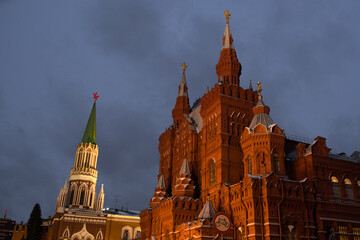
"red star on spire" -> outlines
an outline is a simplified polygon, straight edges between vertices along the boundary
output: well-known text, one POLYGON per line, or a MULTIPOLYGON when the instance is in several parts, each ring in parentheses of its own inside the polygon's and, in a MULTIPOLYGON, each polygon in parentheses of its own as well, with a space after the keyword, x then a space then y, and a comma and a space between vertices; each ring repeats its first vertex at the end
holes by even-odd
POLYGON ((96 93, 98 92, 93 93, 94 96, 92 97, 96 100, 95 101, 98 99, 99 95, 96 93))

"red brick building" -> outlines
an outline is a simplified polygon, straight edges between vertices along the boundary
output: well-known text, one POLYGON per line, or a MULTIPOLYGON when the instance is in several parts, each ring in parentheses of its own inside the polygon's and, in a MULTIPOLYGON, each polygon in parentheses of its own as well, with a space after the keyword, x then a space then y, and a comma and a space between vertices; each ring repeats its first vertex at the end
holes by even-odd
POLYGON ((229 13, 224 13, 227 19, 220 56, 216 69, 218 83, 190 108, 185 74, 186 66, 183 64, 183 73, 175 106, 172 112, 173 122, 167 130, 159 136, 160 165, 157 186, 149 208, 142 211, 140 215, 141 219, 142 239, 214 239, 217 235, 210 221, 215 212, 225 212, 231 217, 233 225, 232 230, 224 235, 224 239, 360 239, 360 152, 355 152, 350 156, 332 154, 323 137, 316 137, 313 142, 298 141, 286 136, 284 130, 273 121, 269 114, 270 108, 264 103, 260 83, 256 92, 250 84, 248 89, 240 88, 241 65, 237 58, 229 25, 229 13))

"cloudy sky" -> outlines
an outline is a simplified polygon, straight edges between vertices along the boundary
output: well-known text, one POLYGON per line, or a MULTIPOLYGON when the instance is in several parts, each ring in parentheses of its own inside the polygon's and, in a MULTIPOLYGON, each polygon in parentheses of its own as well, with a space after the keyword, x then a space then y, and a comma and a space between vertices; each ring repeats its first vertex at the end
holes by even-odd
POLYGON ((81 140, 92 105, 92 93, 97 91, 100 96, 97 106, 97 141, 100 147, 98 166, 99 173, 98 186, 104 182, 105 196, 105 207, 114 207, 117 197, 117 205, 139 210, 147 207, 155 188, 159 156, 157 148, 159 135, 172 123, 171 111, 174 106, 182 71, 180 64, 184 61, 188 64, 187 80, 191 102, 205 93, 207 86, 212 87, 218 80, 214 69, 219 57, 225 24, 222 10, 229 9, 232 14, 230 24, 238 57, 244 69, 239 83, 246 89, 250 80, 263 82, 264 102, 271 107, 271 116, 287 133, 313 139, 319 135, 327 138, 328 146, 335 151, 350 154, 355 150, 360 150, 360 110, 359 106, 360 70, 360 1, 309 1, 284 0, 264 1, 164 1, 76 0, 0 0, 0 216, 8 209, 8 217, 26 222, 35 203, 40 202, 44 218, 53 214, 57 196, 73 164, 76 146, 81 140))

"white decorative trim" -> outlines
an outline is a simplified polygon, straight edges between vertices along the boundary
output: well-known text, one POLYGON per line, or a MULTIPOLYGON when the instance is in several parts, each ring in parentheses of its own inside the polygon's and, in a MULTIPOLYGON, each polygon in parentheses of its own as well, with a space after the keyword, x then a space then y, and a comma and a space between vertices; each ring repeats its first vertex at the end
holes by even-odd
POLYGON ((75 233, 71 236, 71 240, 78 239, 95 240, 93 235, 88 232, 86 228, 86 223, 84 223, 82 230, 78 231, 80 232, 75 233))
POLYGON ((97 180, 98 179, 92 176, 82 175, 70 175, 69 179, 69 183, 71 181, 90 181, 95 183, 96 185, 97 180))

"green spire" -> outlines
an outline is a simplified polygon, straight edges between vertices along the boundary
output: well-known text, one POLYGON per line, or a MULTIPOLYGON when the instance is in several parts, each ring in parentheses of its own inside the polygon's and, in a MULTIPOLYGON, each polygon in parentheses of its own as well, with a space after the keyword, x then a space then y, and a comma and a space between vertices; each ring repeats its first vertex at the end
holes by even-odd
POLYGON ((93 105, 88 121, 83 137, 81 142, 84 143, 91 143, 96 145, 96 99, 93 104, 93 105))

